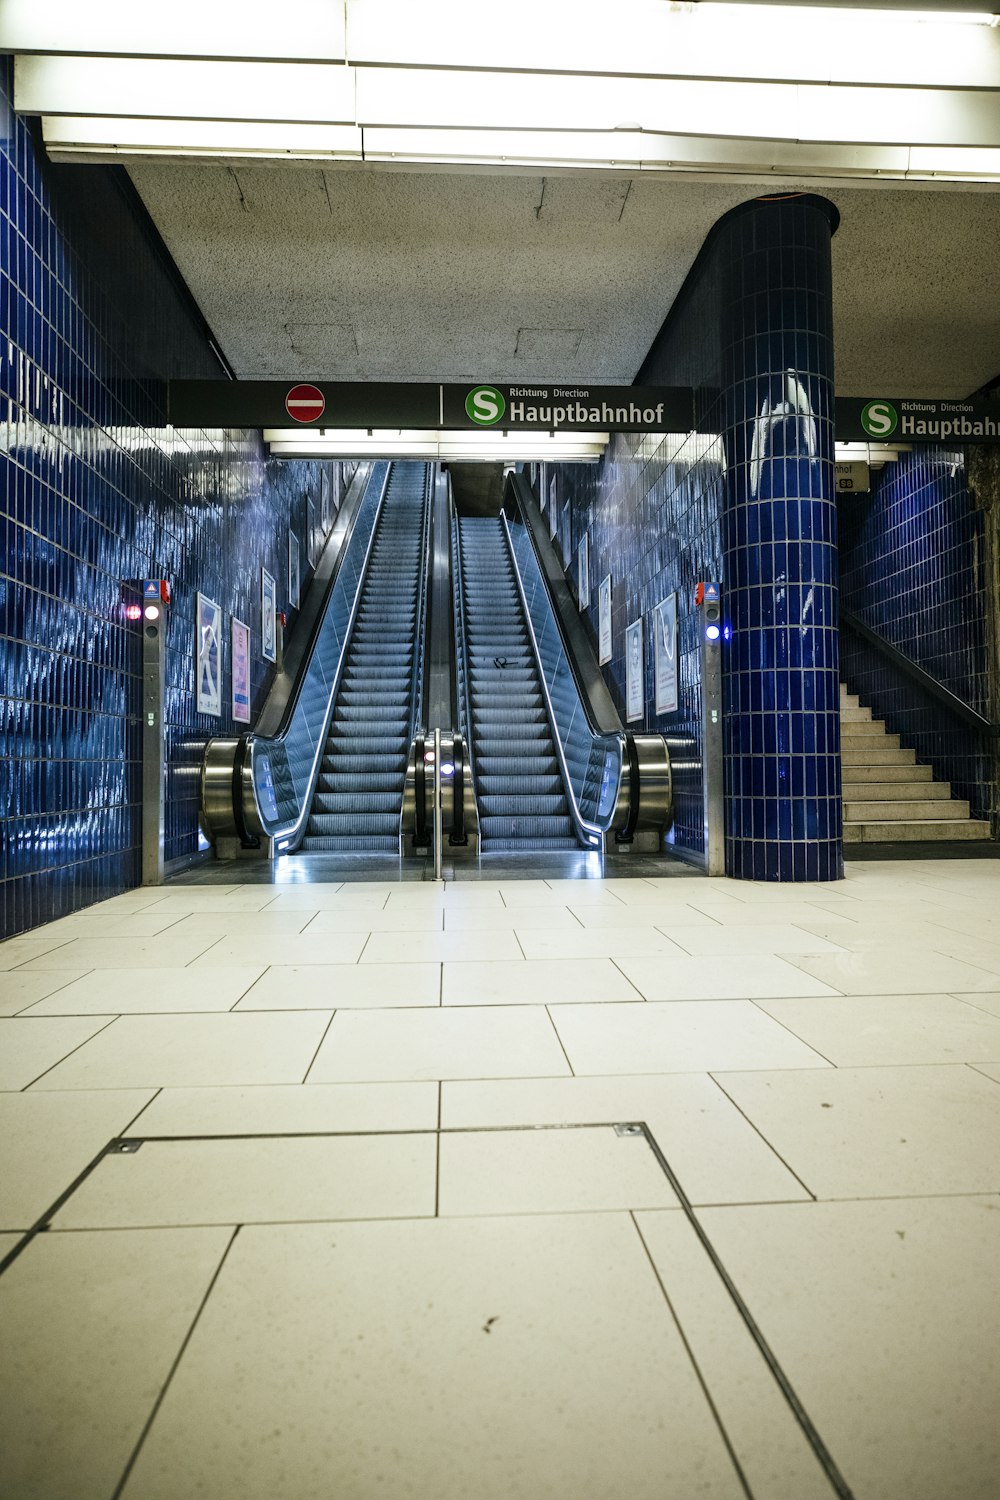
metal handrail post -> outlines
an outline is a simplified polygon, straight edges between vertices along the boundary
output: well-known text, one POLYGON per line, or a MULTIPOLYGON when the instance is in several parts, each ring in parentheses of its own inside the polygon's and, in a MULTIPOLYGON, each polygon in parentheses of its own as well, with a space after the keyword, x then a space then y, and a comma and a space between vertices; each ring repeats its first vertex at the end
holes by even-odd
POLYGON ((443 830, 441 788, 441 731, 439 726, 434 731, 434 881, 442 881, 443 852, 442 848, 443 830))

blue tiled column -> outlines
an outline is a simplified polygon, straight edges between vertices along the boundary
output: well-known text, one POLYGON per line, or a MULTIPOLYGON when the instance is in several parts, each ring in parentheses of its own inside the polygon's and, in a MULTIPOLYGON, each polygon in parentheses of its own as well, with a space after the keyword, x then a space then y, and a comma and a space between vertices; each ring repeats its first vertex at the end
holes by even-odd
POLYGON ((727 472, 723 527, 726 620, 731 632, 725 657, 726 872, 738 878, 780 881, 831 880, 843 875, 839 709, 836 519, 833 485, 833 367, 830 241, 838 217, 833 206, 819 197, 800 195, 757 200, 738 209, 718 226, 717 252, 721 260, 722 410, 727 472))

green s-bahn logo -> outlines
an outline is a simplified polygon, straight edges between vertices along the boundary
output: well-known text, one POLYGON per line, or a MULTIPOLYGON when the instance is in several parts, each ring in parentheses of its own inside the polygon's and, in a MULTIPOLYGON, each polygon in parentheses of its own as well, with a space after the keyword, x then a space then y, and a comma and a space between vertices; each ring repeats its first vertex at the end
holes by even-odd
POLYGON ((477 386, 469 392, 465 401, 465 410, 470 420, 480 426, 492 426, 500 421, 506 411, 506 402, 500 391, 491 385, 477 386))
POLYGON ((868 436, 875 439, 888 439, 896 429, 898 422, 898 415, 894 406, 884 399, 867 402, 861 413, 861 425, 868 436))

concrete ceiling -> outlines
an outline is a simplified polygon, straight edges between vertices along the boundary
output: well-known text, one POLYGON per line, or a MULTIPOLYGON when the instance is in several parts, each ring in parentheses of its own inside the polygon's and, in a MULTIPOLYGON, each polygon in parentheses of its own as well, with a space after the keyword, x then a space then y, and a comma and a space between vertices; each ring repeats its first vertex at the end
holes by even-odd
MULTIPOLYGON (((632 381, 710 227, 727 209, 779 184, 586 174, 548 176, 244 164, 237 166, 157 163, 131 166, 131 178, 237 375, 246 378, 326 377, 331 379, 632 381)), ((837 203, 843 219, 834 243, 837 392, 964 397, 1000 373, 1000 303, 995 284, 996 247, 1000 242, 1000 192, 814 186, 837 203)))

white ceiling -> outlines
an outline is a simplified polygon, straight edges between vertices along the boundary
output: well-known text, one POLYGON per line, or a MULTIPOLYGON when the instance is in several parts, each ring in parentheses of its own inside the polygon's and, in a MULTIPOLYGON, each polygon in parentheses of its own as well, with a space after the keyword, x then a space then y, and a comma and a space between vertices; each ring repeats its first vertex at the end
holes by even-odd
MULTIPOLYGON (((131 178, 236 373, 243 378, 317 376, 347 379, 632 381, 712 224, 728 209, 779 183, 587 172, 563 175, 236 163, 152 163, 131 165, 131 178)), ((995 278, 1000 229, 1000 191, 811 185, 837 203, 842 219, 833 248, 838 393, 959 397, 1000 374, 1000 305, 995 278)))

